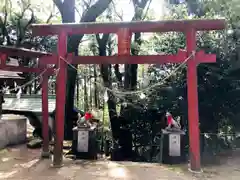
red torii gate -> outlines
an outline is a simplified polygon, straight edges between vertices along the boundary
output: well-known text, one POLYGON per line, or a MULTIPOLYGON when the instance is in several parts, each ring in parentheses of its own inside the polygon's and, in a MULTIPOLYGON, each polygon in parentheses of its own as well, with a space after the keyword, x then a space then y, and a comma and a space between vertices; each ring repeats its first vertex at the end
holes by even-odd
POLYGON ((169 63, 182 63, 187 57, 191 56, 187 64, 188 104, 189 137, 190 143, 190 160, 191 170, 197 171, 201 170, 200 158, 199 127, 198 101, 197 78, 197 65, 200 63, 212 63, 216 61, 215 55, 208 55, 201 51, 195 53, 196 49, 196 31, 211 30, 221 30, 225 28, 225 20, 187 20, 183 21, 156 21, 134 22, 104 23, 92 23, 70 24, 44 24, 46 25, 37 24, 32 26, 33 34, 37 36, 58 35, 58 58, 52 58, 47 62, 43 61, 42 63, 59 65, 59 73, 57 77, 56 102, 56 136, 54 150, 53 166, 62 166, 62 155, 64 132, 65 100, 66 88, 65 90, 66 80, 66 74, 67 62, 58 59, 65 58, 68 63, 75 64, 142 64, 146 63, 150 64, 169 63), (158 55, 136 56, 130 56, 131 33, 138 32, 168 32, 170 31, 183 32, 186 36, 186 52, 181 51, 176 55, 158 55), (67 39, 68 35, 79 34, 96 34, 98 33, 116 33, 118 36, 118 56, 68 56, 67 51, 67 39))
POLYGON ((42 156, 44 158, 48 158, 50 154, 49 153, 49 138, 48 116, 48 77, 53 74, 55 69, 53 68, 47 68, 46 64, 49 64, 47 63, 51 58, 51 60, 57 58, 57 56, 53 55, 54 54, 30 50, 22 48, 10 47, 4 46, 0 46, 0 69, 8 71, 22 72, 42 74, 42 113, 43 111, 42 128, 43 139, 42 156), (6 65, 6 61, 9 56, 16 56, 20 58, 38 58, 39 62, 39 67, 34 67, 14 66, 6 65), (44 62, 43 64, 41 63, 44 62))

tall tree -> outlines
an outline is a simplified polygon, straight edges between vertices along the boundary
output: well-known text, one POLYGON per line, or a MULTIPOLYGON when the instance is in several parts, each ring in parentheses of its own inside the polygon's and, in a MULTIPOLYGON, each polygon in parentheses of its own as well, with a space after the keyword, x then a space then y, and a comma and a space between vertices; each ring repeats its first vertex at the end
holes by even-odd
MULTIPOLYGON (((74 102, 75 86, 77 73, 74 69, 69 66, 67 72, 67 77, 68 79, 66 87, 66 94, 65 115, 65 138, 68 139, 72 139, 72 130, 73 124, 71 120, 72 118, 72 113, 74 106, 74 102)), ((80 22, 92 22, 96 21, 97 17, 101 15, 108 7, 112 0, 99 0, 94 3, 94 4, 89 6, 82 15, 80 22)), ((62 17, 62 22, 64 23, 75 22, 75 0, 53 0, 60 12, 62 17)), ((78 53, 78 49, 79 45, 84 35, 76 35, 69 37, 68 46, 68 52, 70 53, 74 53, 77 57, 78 53)), ((77 65, 74 66, 77 67, 77 65)))
MULTIPOLYGON (((30 49, 33 48, 36 50, 48 50, 53 48, 50 46, 54 44, 54 40, 51 38, 48 39, 44 38, 32 37, 29 28, 32 23, 43 22, 49 23, 54 16, 53 9, 49 8, 49 15, 46 20, 37 18, 38 15, 36 11, 37 5, 30 0, 26 0, 18 1, 18 7, 10 0, 4 0, 0 5, 0 44, 2 45, 22 47, 30 49)), ((35 66, 37 62, 32 60, 33 59, 26 58, 12 57, 19 60, 19 64, 27 66, 35 66)), ((30 79, 34 78, 34 74, 28 73, 19 74, 27 81, 30 79)), ((22 89, 25 94, 26 92, 30 93, 32 89, 32 84, 30 84, 22 89)), ((40 89, 41 85, 37 82, 36 89, 34 93, 37 93, 40 89)), ((46 7, 40 7, 40 10, 42 10, 46 7)))
MULTIPOLYGON (((123 118, 119 118, 117 114, 116 103, 116 97, 112 92, 108 91, 108 102, 109 115, 114 142, 127 142, 122 144, 122 151, 121 153, 125 152, 124 154, 128 156, 129 154, 131 157, 132 145, 132 136, 129 128, 125 133, 121 133, 121 127, 123 127, 123 123, 126 122, 125 126, 131 125, 131 120, 126 117, 128 121, 123 121, 123 118)), ((137 72, 138 64, 132 65, 125 64, 124 82, 122 82, 122 75, 119 70, 119 66, 117 63, 114 67, 115 73, 116 78, 117 76, 118 83, 121 87, 123 83, 124 84, 123 88, 126 90, 135 90, 137 87, 137 72)), ((144 10, 147 4, 150 3, 150 0, 133 0, 134 11, 134 16, 131 20, 143 20, 144 14, 144 10)), ((112 89, 112 81, 113 77, 112 72, 112 65, 101 65, 101 73, 105 87, 112 89)), ((101 39, 99 35, 96 36, 98 44, 99 50, 99 56, 105 56, 107 52, 107 47, 111 41, 108 34, 104 34, 101 39)), ((131 53, 134 55, 138 55, 139 51, 139 47, 141 46, 141 33, 134 33, 134 44, 131 49, 131 53)), ((112 22, 112 15, 113 11, 111 9, 108 13, 107 18, 112 22)), ((122 108, 122 116, 125 117, 125 113, 122 108)), ((130 107, 123 109, 129 111, 130 107)))

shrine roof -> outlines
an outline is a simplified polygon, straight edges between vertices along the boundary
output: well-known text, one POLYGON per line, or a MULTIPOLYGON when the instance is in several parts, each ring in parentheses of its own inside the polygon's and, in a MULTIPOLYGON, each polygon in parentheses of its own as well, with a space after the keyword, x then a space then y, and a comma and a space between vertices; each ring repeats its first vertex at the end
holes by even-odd
POLYGON ((0 45, 0 53, 7 54, 5 55, 12 56, 20 56, 36 58, 44 56, 49 56, 53 55, 51 53, 36 51, 28 49, 23 48, 19 48, 10 46, 4 46, 0 45))
MULTIPOLYGON (((2 70, 0 70, 0 79, 25 79, 18 74, 22 74, 22 72, 17 72, 2 70)), ((19 66, 18 60, 13 58, 9 58, 9 61, 5 64, 17 67, 19 66)))
MULTIPOLYGON (((5 94, 4 97, 5 103, 3 103, 3 110, 7 110, 22 111, 31 111, 37 113, 41 113, 42 111, 42 99, 41 95, 21 95, 21 98, 19 99, 16 98, 16 95, 5 94)), ((53 112, 55 108, 55 101, 56 103, 55 95, 49 95, 48 98, 48 106, 49 112, 53 112)))
POLYGON ((74 23, 52 24, 32 24, 32 30, 34 35, 55 35, 64 32, 68 34, 86 34, 107 33, 117 33, 118 30, 122 28, 128 28, 132 32, 166 32, 173 31, 184 32, 189 28, 193 28, 198 31, 207 30, 221 30, 225 28, 225 19, 200 19, 198 20, 178 20, 156 21, 144 21, 122 22, 100 23, 96 22, 74 23))

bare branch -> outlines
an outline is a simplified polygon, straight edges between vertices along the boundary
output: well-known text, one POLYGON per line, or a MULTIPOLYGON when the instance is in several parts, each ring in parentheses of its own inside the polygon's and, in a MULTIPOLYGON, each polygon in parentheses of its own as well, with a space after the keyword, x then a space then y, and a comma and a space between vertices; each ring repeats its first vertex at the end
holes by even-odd
POLYGON ((31 16, 30 20, 29 20, 24 28, 24 33, 30 25, 35 21, 34 11, 30 8, 29 9, 31 12, 31 16))
POLYGON ((139 5, 139 1, 137 0, 132 0, 134 6, 139 5))
POLYGON ((18 32, 17 37, 16 46, 19 46, 24 36, 26 26, 25 28, 24 26, 22 30, 21 26, 21 21, 23 18, 25 13, 29 8, 30 10, 30 6, 32 5, 28 4, 26 6, 26 3, 22 0, 23 8, 22 12, 18 17, 17 22, 17 26, 18 32))
POLYGON ((92 22, 96 21, 96 18, 106 10, 111 2, 113 1, 111 0, 98 0, 95 4, 90 7, 86 13, 82 16, 81 21, 82 22, 92 22))
POLYGON ((77 12, 80 17, 81 15, 81 14, 79 10, 77 10, 79 9, 75 7, 75 9, 77 12))
POLYGON ((149 1, 152 1, 150 0, 141 0, 143 1, 136 0, 132 0, 133 2, 135 12, 134 16, 132 20, 142 20, 143 12, 143 10, 146 6, 149 1))
POLYGON ((8 12, 8 5, 10 6, 9 9, 11 9, 11 2, 7 0, 5 0, 4 13, 4 19, 0 18, 0 23, 3 35, 3 42, 6 36, 7 41, 7 45, 12 45, 11 41, 7 28, 7 21, 9 13, 8 12))
POLYGON ((101 39, 99 35, 100 34, 96 34, 96 39, 99 45, 100 45, 101 41, 101 39))
POLYGON ((150 8, 150 6, 152 2, 152 0, 149 0, 149 2, 146 10, 145 15, 142 16, 142 20, 144 20, 147 16, 148 12, 150 8))
POLYGON ((113 9, 118 18, 122 21, 123 21, 123 11, 122 14, 119 14, 116 9, 116 5, 114 1, 112 1, 113 9))
MULTIPOLYGON (((108 7, 112 0, 98 0, 97 2, 88 9, 86 13, 84 13, 80 21, 83 22, 92 22, 96 21, 97 17, 103 13, 108 7)), ((83 36, 84 35, 75 35, 74 37, 70 38, 70 43, 68 44, 72 47, 70 47, 70 52, 74 52, 78 51, 75 49, 79 47, 78 46, 83 36)))
POLYGON ((91 1, 89 2, 84 1, 86 0, 82 0, 84 4, 86 7, 86 9, 89 9, 91 5, 91 1))
POLYGON ((7 0, 5 6, 4 11, 4 15, 5 13, 4 18, 4 22, 3 22, 5 26, 7 22, 8 13, 7 10, 7 0))
POLYGON ((47 19, 46 23, 48 24, 52 18, 53 16, 53 14, 52 11, 47 19))
POLYGON ((64 9, 62 1, 60 0, 53 0, 54 4, 56 5, 62 15, 63 7, 64 9))

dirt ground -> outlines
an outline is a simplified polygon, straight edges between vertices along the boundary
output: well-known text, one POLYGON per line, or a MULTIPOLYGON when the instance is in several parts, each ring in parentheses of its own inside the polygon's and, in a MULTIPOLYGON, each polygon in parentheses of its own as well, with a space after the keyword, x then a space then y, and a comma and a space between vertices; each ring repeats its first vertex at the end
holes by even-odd
POLYGON ((90 179, 99 180, 105 180, 109 179, 116 180, 147 180, 145 179, 154 180, 192 180, 196 179, 207 180, 224 180, 227 178, 230 180, 239 180, 240 176, 240 158, 239 153, 232 153, 232 155, 222 160, 221 165, 209 166, 203 168, 204 172, 200 174, 193 174, 188 171, 186 165, 174 166, 165 166, 157 164, 138 163, 128 162, 94 161, 75 161, 68 159, 64 159, 64 165, 62 168, 58 169, 51 167, 51 160, 43 160, 39 159, 40 155, 40 150, 27 149, 25 145, 8 148, 0 151, 0 179, 23 180, 43 180, 41 179, 50 180, 70 180, 81 179, 92 180, 90 179))

